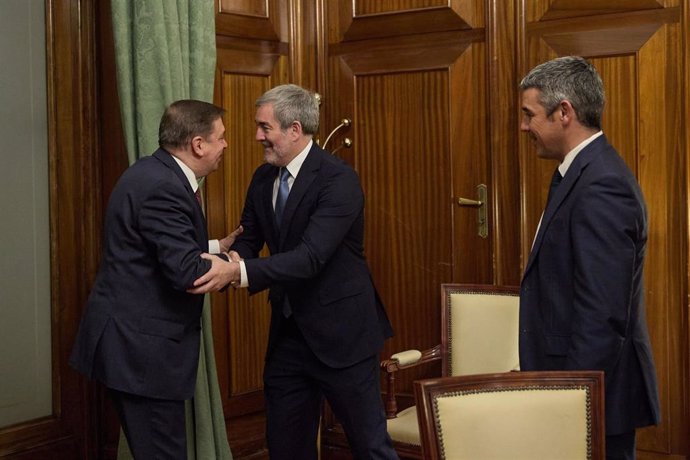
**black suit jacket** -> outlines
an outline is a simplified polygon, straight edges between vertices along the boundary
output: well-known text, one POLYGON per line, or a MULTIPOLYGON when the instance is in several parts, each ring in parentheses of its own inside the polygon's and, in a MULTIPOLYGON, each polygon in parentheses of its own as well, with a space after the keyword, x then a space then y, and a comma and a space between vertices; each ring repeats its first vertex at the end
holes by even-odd
POLYGON ((193 396, 200 346, 200 320, 203 304, 203 295, 193 295, 185 292, 197 278, 210 269, 210 262, 199 257, 208 249, 207 229, 202 211, 184 174, 170 154, 159 149, 152 156, 141 159, 125 171, 112 192, 106 214, 102 260, 75 343, 70 362, 76 369, 114 389, 148 397, 168 399, 188 399, 193 396))
POLYGON ((356 172, 345 163, 320 148, 314 142, 292 186, 284 211, 280 230, 276 227, 272 202, 273 186, 279 169, 266 163, 257 169, 249 187, 241 221, 244 231, 232 247, 245 259, 250 292, 255 293, 270 288, 269 296, 273 309, 268 349, 269 354, 283 320, 282 309, 284 298, 288 297, 295 321, 310 348, 323 363, 336 368, 345 367, 378 353, 382 348, 384 339, 392 335, 391 326, 374 287, 364 254, 364 196, 356 172), (257 258, 265 243, 269 248, 271 257, 257 258))
POLYGON ((547 206, 527 264, 521 286, 520 311, 520 364, 522 370, 592 369, 605 371, 607 435, 619 434, 641 426, 659 423, 659 407, 655 369, 647 328, 643 295, 643 263, 647 238, 647 217, 644 199, 635 177, 618 154, 602 134, 577 155, 547 206))

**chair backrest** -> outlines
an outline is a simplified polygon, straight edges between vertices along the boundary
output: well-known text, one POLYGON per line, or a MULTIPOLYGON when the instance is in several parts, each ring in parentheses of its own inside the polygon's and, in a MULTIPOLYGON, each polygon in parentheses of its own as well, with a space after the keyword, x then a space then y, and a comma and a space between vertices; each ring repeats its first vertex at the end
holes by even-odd
POLYGON ((519 369, 518 337, 519 323, 519 288, 483 285, 442 284, 442 331, 441 352, 443 357, 442 376, 505 372, 519 369))
POLYGON ((543 371, 443 377, 436 379, 421 380, 414 383, 423 455, 424 459, 473 460, 481 459, 506 460, 554 460, 596 460, 604 458, 604 388, 603 371, 543 371))

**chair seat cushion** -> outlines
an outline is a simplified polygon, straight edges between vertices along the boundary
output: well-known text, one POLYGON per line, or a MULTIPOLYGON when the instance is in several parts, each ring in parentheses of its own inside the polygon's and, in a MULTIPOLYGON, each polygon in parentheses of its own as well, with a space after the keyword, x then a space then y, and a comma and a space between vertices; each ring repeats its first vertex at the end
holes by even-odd
POLYGON ((421 445, 419 428, 418 423, 416 407, 412 406, 398 413, 396 418, 387 420, 387 426, 388 432, 393 441, 417 446, 421 445))

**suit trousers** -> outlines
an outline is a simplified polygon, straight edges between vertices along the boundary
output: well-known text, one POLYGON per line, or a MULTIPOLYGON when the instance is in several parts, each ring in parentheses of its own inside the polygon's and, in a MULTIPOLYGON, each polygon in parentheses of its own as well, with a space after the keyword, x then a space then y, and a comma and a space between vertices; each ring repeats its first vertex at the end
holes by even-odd
POLYGON ((154 399, 122 392, 108 388, 109 393, 118 413, 122 427, 135 460, 187 460, 185 413, 184 401, 154 399))
POLYGON ((354 459, 398 459, 387 431, 386 422, 380 392, 378 359, 375 355, 351 366, 339 369, 329 367, 322 363, 310 349, 291 317, 285 321, 276 343, 267 359, 264 374, 264 390, 266 398, 267 422, 267 441, 271 460, 315 460, 317 456, 317 439, 322 401, 324 397, 329 403, 337 419, 342 422, 354 459))
POLYGON ((634 460, 636 457, 635 450, 636 442, 636 431, 632 431, 617 435, 610 435, 606 436, 606 460, 634 460))

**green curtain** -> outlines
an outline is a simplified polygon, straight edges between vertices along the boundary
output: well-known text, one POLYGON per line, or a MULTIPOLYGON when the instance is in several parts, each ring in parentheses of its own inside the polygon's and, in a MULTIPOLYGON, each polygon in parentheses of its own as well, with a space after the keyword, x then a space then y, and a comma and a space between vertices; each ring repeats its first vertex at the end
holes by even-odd
POLYGON ((112 0, 112 11, 118 86, 123 125, 130 164, 142 156, 151 154, 158 147, 157 140, 158 127, 164 108, 173 101, 188 98, 212 102, 213 96, 216 53, 215 46, 215 17, 214 0, 112 0))
MULTIPOLYGON (((151 154, 157 149, 158 127, 164 108, 172 102, 181 99, 195 99, 212 102, 213 96, 216 56, 215 39, 215 0, 111 0, 119 98, 128 157, 130 165, 140 157, 151 154)), ((213 350, 210 302, 206 295, 202 319, 202 334, 199 365, 194 400, 186 402, 188 453, 189 460, 232 459, 228 442, 213 350)), ((132 459, 124 435, 121 433, 118 460, 132 459)))

